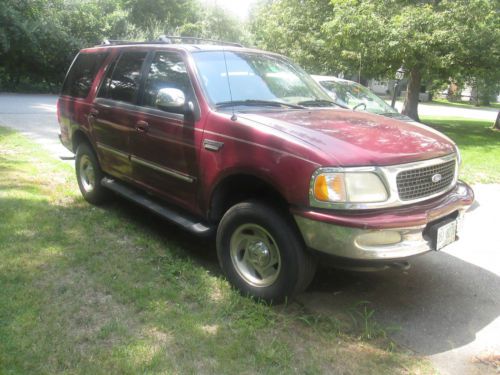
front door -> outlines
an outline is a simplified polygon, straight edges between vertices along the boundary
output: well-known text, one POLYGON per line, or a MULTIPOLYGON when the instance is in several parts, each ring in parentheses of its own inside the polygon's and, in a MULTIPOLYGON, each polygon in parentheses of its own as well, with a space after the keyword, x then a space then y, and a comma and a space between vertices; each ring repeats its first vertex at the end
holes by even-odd
POLYGON ((184 108, 173 109, 160 106, 157 101, 159 90, 167 88, 182 90, 187 103, 192 103, 195 114, 197 110, 197 102, 183 56, 179 52, 167 51, 156 51, 152 57, 149 67, 145 69, 146 73, 142 95, 139 102, 141 106, 141 112, 138 116, 135 133, 131 139, 132 143, 132 159, 134 179, 156 193, 173 202, 196 212, 196 200, 198 177, 197 143, 196 139, 197 115, 191 116, 184 115, 184 108))

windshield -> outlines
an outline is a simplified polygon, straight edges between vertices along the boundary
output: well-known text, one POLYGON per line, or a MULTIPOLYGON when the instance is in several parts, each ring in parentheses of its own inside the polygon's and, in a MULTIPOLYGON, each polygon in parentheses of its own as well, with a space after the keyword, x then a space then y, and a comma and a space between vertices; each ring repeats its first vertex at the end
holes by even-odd
POLYGON ((225 53, 221 51, 207 51, 192 53, 200 79, 206 93, 213 104, 221 107, 228 104, 262 106, 279 103, 284 103, 290 105, 288 107, 300 105, 304 102, 309 106, 333 106, 331 99, 308 74, 284 59, 277 56, 255 53, 227 51, 225 53))
POLYGON ((364 110, 368 112, 379 114, 399 114, 396 110, 390 106, 383 100, 374 94, 367 88, 355 82, 343 81, 321 81, 320 83, 329 93, 332 99, 336 102, 344 105, 352 109, 357 106, 358 110, 364 110))

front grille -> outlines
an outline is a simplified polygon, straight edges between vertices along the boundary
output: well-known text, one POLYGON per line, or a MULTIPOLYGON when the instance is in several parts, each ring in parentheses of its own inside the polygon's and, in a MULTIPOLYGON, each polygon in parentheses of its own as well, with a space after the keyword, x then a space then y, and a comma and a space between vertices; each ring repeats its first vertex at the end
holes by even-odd
POLYGON ((421 198, 433 195, 445 190, 452 184, 455 174, 455 159, 441 164, 399 172, 397 176, 397 186, 400 199, 404 201, 421 198), (432 177, 438 174, 441 174, 441 180, 433 183, 432 177))

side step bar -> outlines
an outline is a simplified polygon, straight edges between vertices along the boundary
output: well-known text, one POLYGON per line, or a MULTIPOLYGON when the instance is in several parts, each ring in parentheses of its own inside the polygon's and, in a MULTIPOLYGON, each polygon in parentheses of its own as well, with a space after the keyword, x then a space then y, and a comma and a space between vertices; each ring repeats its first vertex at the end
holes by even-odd
POLYGON ((142 194, 127 186, 108 177, 104 177, 101 181, 101 185, 126 198, 146 208, 167 220, 182 227, 188 231, 199 236, 209 236, 216 228, 207 226, 193 219, 186 215, 181 214, 156 202, 147 196, 142 194))

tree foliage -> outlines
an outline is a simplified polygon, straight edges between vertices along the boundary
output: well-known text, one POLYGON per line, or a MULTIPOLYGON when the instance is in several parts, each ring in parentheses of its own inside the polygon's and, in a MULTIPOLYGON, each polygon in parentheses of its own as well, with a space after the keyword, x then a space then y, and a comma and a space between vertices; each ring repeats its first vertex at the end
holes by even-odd
POLYGON ((237 19, 226 13, 224 9, 216 6, 210 6, 212 7, 207 7, 203 13, 196 22, 187 23, 178 28, 177 32, 182 36, 189 36, 235 42, 248 43, 250 39, 250 37, 245 29, 237 19))
POLYGON ((21 80, 28 80, 33 83, 41 82, 54 88, 59 86, 75 54, 82 48, 98 44, 105 38, 110 39, 150 40, 162 34, 188 34, 200 37, 219 38, 235 41, 242 41, 245 37, 244 32, 236 20, 216 7, 210 8, 204 15, 197 0, 3 0, 0 12, 0 89, 16 90, 21 80))
POLYGON ((103 34, 119 33, 120 26, 124 29, 126 13, 120 10, 118 2, 111 0, 99 0, 82 2, 58 0, 6 0, 0 11, 0 57, 3 69, 2 75, 3 85, 10 89, 15 88, 21 78, 29 77, 31 81, 43 81, 50 85, 60 83, 73 57, 79 49, 90 44, 95 44, 101 39, 103 34))
POLYGON ((146 29, 152 25, 159 23, 163 23, 167 31, 174 31, 176 28, 188 23, 196 22, 200 15, 200 11, 198 2, 194 0, 124 0, 124 9, 130 9, 129 18, 132 23, 142 29, 146 29))
POLYGON ((342 70, 333 52, 327 46, 327 36, 322 27, 332 16, 332 7, 329 0, 283 0, 264 3, 254 9, 250 28, 257 46, 265 50, 273 51, 288 56, 299 63, 306 69, 314 73, 320 74, 332 73, 342 70))

